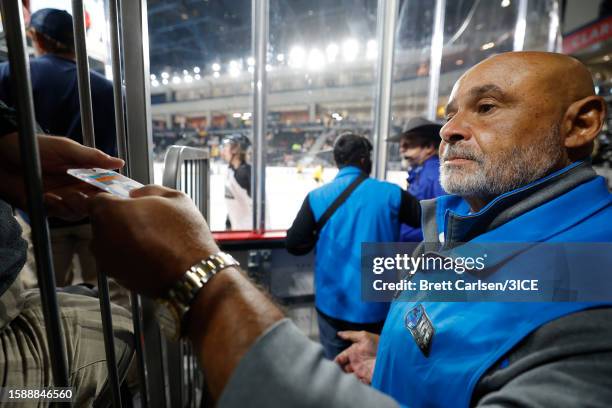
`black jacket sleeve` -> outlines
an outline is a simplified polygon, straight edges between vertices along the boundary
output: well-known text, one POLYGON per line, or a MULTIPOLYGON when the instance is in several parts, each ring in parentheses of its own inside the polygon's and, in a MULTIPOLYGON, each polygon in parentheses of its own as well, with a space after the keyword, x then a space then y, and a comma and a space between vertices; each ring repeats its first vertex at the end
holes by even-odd
POLYGON ((292 225, 287 232, 285 244, 288 252, 294 255, 304 255, 310 252, 315 246, 317 241, 316 230, 316 223, 307 195, 292 225))
POLYGON ((415 197, 406 191, 402 190, 399 218, 400 222, 408 225, 415 228, 421 228, 421 208, 419 200, 415 197))

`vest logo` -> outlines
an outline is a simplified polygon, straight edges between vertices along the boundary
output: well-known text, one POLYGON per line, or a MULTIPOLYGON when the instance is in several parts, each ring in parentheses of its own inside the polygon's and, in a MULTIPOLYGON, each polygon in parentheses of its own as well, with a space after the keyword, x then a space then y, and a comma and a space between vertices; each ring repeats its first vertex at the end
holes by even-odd
POLYGON ((431 344, 435 330, 433 325, 422 304, 420 303, 408 311, 405 316, 404 321, 405 326, 411 334, 417 345, 425 357, 429 356, 431 344))

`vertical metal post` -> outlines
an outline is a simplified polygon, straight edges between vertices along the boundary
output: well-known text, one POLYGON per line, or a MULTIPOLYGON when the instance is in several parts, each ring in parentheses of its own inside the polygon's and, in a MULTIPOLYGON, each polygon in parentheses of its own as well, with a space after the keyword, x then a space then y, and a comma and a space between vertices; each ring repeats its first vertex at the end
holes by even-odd
POLYGON ((252 47, 255 58, 255 66, 253 82, 253 121, 252 125, 253 141, 253 163, 252 184, 254 216, 253 226, 256 231, 261 232, 265 231, 265 193, 266 147, 265 136, 267 120, 266 114, 267 110, 267 78, 266 65, 268 37, 269 9, 269 0, 252 0, 252 47))
POLYGON ((547 47, 547 51, 552 52, 559 52, 561 49, 560 17, 560 6, 558 0, 551 0, 551 8, 549 11, 549 19, 550 19, 548 36, 547 47))
POLYGON ((435 8, 433 33, 430 54, 429 90, 428 97, 427 118, 432 121, 436 120, 439 92, 439 84, 441 64, 443 49, 445 10, 446 0, 436 0, 435 8))
POLYGON ((42 172, 35 130, 35 120, 28 59, 25 50, 24 24, 21 9, 21 2, 17 0, 1 0, 2 19, 8 47, 12 90, 15 97, 18 122, 21 157, 25 173, 25 185, 32 228, 32 235, 45 322, 45 328, 49 350, 54 384, 58 387, 68 387, 69 381, 65 344, 60 322, 52 260, 49 232, 43 200, 42 172))
POLYGON ((376 75, 375 104, 373 113, 374 117, 373 142, 374 177, 385 180, 386 172, 387 140, 391 123, 392 86, 393 78, 393 68, 395 41, 395 31, 399 2, 395 0, 378 0, 377 13, 377 42, 379 51, 377 58, 376 75))
POLYGON ((95 147, 95 142, 91 96, 90 78, 89 67, 86 45, 85 25, 83 4, 82 0, 72 0, 72 9, 77 73, 81 118, 83 138, 83 144, 90 147, 95 147))
POLYGON ((518 7, 518 11, 516 24, 514 34, 513 47, 513 51, 522 51, 524 48, 525 37, 526 31, 526 20, 527 14, 528 0, 519 0, 518 7))
MULTIPOLYGON (((121 68, 121 58, 119 29, 117 3, 118 0, 108 0, 109 6, 110 36, 110 41, 111 61, 113 80, 113 90, 115 109, 115 123, 117 142, 118 154, 121 159, 127 162, 127 153, 125 127, 124 107, 123 100, 123 82, 121 68)), ((121 171, 129 177, 129 170, 127 165, 121 171)))
MULTIPOLYGON (((86 43, 84 9, 82 0, 72 0, 72 7, 75 49, 80 109, 83 138, 84 144, 91 147, 95 147, 95 138, 89 65, 86 43)), ((108 375, 108 379, 112 393, 113 407, 122 407, 114 339, 112 317, 110 302, 108 280, 103 271, 97 271, 98 275, 99 300, 100 304, 108 375)))
MULTIPOLYGON (((152 135, 150 109, 149 47, 146 0, 127 0, 118 2, 120 12, 122 61, 130 61, 124 64, 123 78, 125 85, 125 114, 128 167, 130 177, 144 184, 149 184, 152 180, 153 171, 151 158, 152 154, 152 135)), ((161 357, 162 337, 155 319, 153 302, 149 299, 132 296, 132 313, 139 316, 142 311, 142 323, 141 332, 136 334, 140 349, 139 356, 144 356, 144 363, 141 369, 141 378, 145 377, 145 384, 141 389, 143 406, 168 406, 165 382, 163 377, 164 367, 161 357)), ((136 325, 139 319, 135 319, 135 331, 140 330, 136 325)))

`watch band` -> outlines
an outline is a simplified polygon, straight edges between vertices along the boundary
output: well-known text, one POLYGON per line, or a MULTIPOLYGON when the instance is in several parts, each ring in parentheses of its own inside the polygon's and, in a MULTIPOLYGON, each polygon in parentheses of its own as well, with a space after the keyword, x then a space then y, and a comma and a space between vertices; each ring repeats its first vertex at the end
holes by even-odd
POLYGON ((239 262, 234 259, 231 255, 224 252, 218 252, 198 262, 189 268, 183 276, 169 291, 167 297, 171 301, 178 307, 182 317, 187 312, 198 292, 212 277, 225 268, 232 266, 239 266, 239 262))

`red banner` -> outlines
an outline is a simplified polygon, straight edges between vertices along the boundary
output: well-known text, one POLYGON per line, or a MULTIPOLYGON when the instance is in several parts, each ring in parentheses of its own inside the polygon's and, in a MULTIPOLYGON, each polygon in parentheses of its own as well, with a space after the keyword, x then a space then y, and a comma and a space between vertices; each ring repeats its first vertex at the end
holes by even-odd
POLYGON ((567 54, 571 54, 579 50, 583 49, 612 37, 612 17, 608 17, 606 18, 595 22, 567 36, 563 40, 563 52, 567 54))

